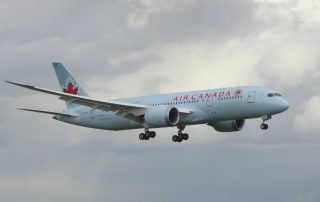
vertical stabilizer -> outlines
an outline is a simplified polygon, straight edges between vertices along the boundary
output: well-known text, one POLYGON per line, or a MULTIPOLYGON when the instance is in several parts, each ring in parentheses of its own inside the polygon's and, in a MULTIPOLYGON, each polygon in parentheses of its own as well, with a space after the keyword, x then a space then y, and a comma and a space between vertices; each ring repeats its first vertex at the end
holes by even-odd
MULTIPOLYGON (((70 73, 64 66, 62 63, 53 63, 54 69, 55 71, 59 82, 60 88, 62 92, 77 95, 84 96, 88 97, 88 95, 79 84, 73 77, 70 73)), ((69 109, 76 106, 80 106, 79 105, 71 104, 67 104, 67 108, 69 109)))

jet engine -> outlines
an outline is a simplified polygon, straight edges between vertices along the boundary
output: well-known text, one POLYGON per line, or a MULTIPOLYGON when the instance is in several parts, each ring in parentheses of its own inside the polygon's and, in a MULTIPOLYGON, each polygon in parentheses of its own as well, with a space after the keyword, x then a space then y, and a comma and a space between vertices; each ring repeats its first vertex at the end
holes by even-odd
POLYGON ((229 121, 222 121, 214 123, 210 123, 209 125, 213 127, 216 131, 221 132, 231 132, 240 131, 243 127, 245 123, 245 120, 231 120, 229 121))
POLYGON ((174 107, 162 106, 158 106, 150 108, 149 108, 145 114, 144 118, 147 124, 151 127, 159 127, 176 126, 178 123, 180 119, 180 115, 178 109, 174 107))

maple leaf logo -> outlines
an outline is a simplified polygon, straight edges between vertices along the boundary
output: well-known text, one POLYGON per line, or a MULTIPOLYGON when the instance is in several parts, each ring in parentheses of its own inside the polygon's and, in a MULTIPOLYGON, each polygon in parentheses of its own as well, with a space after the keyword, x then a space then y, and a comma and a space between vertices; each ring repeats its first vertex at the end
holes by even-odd
POLYGON ((72 83, 70 81, 67 86, 67 88, 63 88, 63 91, 64 93, 73 94, 75 95, 78 94, 78 87, 74 87, 72 83))
POLYGON ((242 90, 240 88, 239 90, 237 90, 233 93, 237 96, 238 96, 242 94, 242 90))

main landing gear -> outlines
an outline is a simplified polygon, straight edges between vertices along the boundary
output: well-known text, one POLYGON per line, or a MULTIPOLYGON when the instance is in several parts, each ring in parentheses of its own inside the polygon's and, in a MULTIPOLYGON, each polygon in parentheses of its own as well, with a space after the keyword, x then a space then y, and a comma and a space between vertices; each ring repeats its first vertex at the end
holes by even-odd
MULTIPOLYGON (((183 133, 183 131, 185 128, 185 126, 178 126, 178 134, 173 136, 172 139, 173 142, 179 142, 179 143, 185 140, 187 140, 189 139, 189 135, 187 133, 183 133)), ((145 133, 140 133, 139 135, 139 139, 142 140, 149 140, 151 138, 155 138, 156 136, 156 132, 152 131, 148 131, 150 130, 147 128, 145 129, 145 133)))
POLYGON ((182 142, 183 140, 187 140, 189 139, 189 135, 186 133, 182 133, 182 132, 185 128, 185 126, 178 126, 179 132, 178 130, 178 134, 173 136, 172 139, 173 142, 182 142))
POLYGON ((263 116, 262 119, 262 125, 261 123, 260 128, 263 130, 267 130, 268 128, 268 124, 265 123, 265 121, 269 120, 273 117, 270 115, 265 115, 267 116, 263 116))
POLYGON ((151 138, 155 138, 156 137, 156 133, 153 131, 149 131, 149 129, 145 129, 145 133, 140 133, 139 135, 139 139, 142 140, 149 140, 151 138))

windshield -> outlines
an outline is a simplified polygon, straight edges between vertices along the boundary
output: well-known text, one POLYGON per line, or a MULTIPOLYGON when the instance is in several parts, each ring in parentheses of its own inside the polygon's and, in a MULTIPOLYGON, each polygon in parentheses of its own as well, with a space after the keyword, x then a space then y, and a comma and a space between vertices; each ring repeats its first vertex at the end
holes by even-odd
POLYGON ((268 97, 281 97, 283 96, 279 93, 270 93, 269 92, 268 97))

